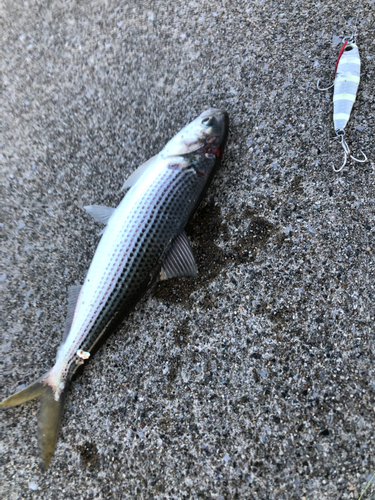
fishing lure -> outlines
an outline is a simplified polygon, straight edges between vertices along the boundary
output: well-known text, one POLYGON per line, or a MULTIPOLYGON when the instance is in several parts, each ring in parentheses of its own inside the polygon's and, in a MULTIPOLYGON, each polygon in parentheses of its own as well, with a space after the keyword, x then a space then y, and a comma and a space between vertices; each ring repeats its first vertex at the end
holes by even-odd
POLYGON ((348 156, 357 162, 362 163, 367 161, 366 155, 361 151, 364 158, 359 159, 350 154, 350 150, 345 138, 345 128, 349 120, 352 108, 355 101, 360 79, 360 69, 361 65, 358 47, 356 43, 356 35, 354 34, 349 41, 345 36, 335 67, 334 81, 331 85, 325 88, 320 88, 318 79, 317 86, 318 90, 322 91, 327 90, 334 86, 334 94, 333 98, 334 108, 333 118, 335 131, 337 138, 339 139, 344 150, 344 161, 342 165, 339 169, 333 168, 335 172, 340 172, 346 164, 348 156))

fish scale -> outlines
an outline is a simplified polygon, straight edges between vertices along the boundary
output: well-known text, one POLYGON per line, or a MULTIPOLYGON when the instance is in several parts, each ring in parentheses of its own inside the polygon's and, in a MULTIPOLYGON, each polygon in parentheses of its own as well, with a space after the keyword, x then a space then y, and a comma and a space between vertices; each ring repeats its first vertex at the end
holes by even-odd
POLYGON ((39 437, 39 447, 44 468, 48 467, 54 452, 69 382, 76 369, 88 359, 92 350, 104 336, 113 332, 156 280, 182 276, 194 276, 198 270, 184 229, 198 206, 220 164, 228 133, 229 119, 225 111, 210 108, 184 128, 170 141, 160 153, 143 164, 127 179, 123 187, 130 188, 117 208, 94 206, 84 207, 97 221, 107 224, 82 287, 74 286, 69 291, 67 316, 63 341, 58 351, 55 364, 50 371, 38 380, 0 403, 0 408, 8 408, 37 397, 41 400, 38 423, 39 437))
MULTIPOLYGON (((96 289, 87 287, 83 296, 79 300, 77 306, 79 315, 72 325, 72 329, 66 342, 69 349, 69 364, 73 363, 78 349, 92 350, 93 341, 104 328, 110 328, 110 320, 118 314, 127 314, 127 305, 137 300, 140 285, 150 280, 150 271, 158 264, 161 254, 172 238, 187 222, 189 203, 187 195, 197 187, 197 175, 191 171, 175 172, 168 168, 168 161, 159 177, 142 197, 135 190, 131 199, 125 198, 118 208, 118 213, 108 226, 98 248, 98 258, 93 260, 87 275, 86 282, 90 282, 91 277, 98 273, 102 276, 101 281, 96 289), (101 270, 102 248, 110 253, 108 261, 114 265, 104 263, 105 269, 101 270), (118 233, 111 252, 109 247, 114 229, 118 233), (119 232, 116 227, 117 220, 126 221, 119 232), (89 303, 88 309, 80 311, 81 305, 87 299, 89 303), (93 315, 92 309, 99 303, 93 315), (90 301, 92 289, 95 294, 90 301), (129 234, 133 235, 129 242, 129 234), (146 212, 140 212, 146 207, 146 212), (175 218, 175 223, 170 224, 175 218)), ((66 353, 62 352, 61 357, 66 358, 66 353)))

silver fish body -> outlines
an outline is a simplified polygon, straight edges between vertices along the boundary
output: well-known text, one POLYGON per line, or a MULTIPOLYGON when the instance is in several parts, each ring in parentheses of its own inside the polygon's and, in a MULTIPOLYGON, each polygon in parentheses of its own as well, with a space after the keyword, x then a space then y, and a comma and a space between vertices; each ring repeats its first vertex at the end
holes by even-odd
POLYGON ((58 351, 55 365, 46 375, 21 391, 0 403, 0 408, 7 408, 39 396, 41 404, 39 416, 39 444, 43 466, 47 469, 54 451, 69 380, 78 367, 88 358, 92 350, 102 337, 112 333, 145 293, 149 286, 158 279, 166 279, 176 276, 195 275, 197 271, 195 262, 184 229, 203 197, 220 163, 228 135, 229 119, 225 110, 209 109, 180 131, 165 147, 161 152, 143 165, 126 181, 124 187, 131 187, 117 209, 93 206, 86 208, 95 218, 107 224, 94 256, 82 288, 75 288, 71 293, 68 313, 66 335, 58 351))

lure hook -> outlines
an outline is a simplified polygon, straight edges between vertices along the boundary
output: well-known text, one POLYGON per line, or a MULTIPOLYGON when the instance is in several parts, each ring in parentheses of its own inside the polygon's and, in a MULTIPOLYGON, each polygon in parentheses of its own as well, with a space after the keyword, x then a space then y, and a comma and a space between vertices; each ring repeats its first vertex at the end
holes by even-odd
POLYGON ((333 87, 334 85, 334 83, 333 83, 329 86, 325 88, 323 88, 319 87, 320 78, 319 80, 318 78, 317 83, 317 89, 320 91, 324 91, 329 89, 333 87))
POLYGON ((368 161, 368 159, 364 152, 361 149, 360 153, 363 155, 364 159, 360 159, 353 157, 355 156, 350 155, 350 158, 359 163, 364 163, 368 161))
POLYGON ((350 151, 349 147, 344 139, 345 132, 343 131, 339 131, 343 133, 337 133, 337 137, 340 138, 341 136, 341 141, 340 141, 344 151, 344 161, 340 168, 338 169, 336 169, 333 165, 333 169, 335 172, 339 172, 343 169, 347 162, 347 158, 349 154, 350 156, 350 151))
POLYGON ((360 163, 363 163, 367 161, 367 157, 363 151, 361 151, 362 156, 363 155, 364 159, 359 159, 350 154, 350 149, 344 138, 345 134, 345 130, 340 130, 336 132, 337 134, 337 138, 341 140, 340 141, 344 151, 344 161, 340 168, 336 169, 333 165, 333 169, 335 172, 339 172, 343 169, 347 162, 348 156, 353 160, 360 163))

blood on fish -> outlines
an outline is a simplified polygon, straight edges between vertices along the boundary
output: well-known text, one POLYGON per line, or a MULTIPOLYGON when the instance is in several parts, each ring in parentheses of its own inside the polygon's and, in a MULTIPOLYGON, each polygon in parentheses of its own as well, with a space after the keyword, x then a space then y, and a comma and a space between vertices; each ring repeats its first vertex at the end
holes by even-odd
POLYGON ((205 149, 205 153, 208 154, 213 154, 219 159, 221 159, 223 154, 223 150, 220 144, 218 145, 207 145, 205 149))

